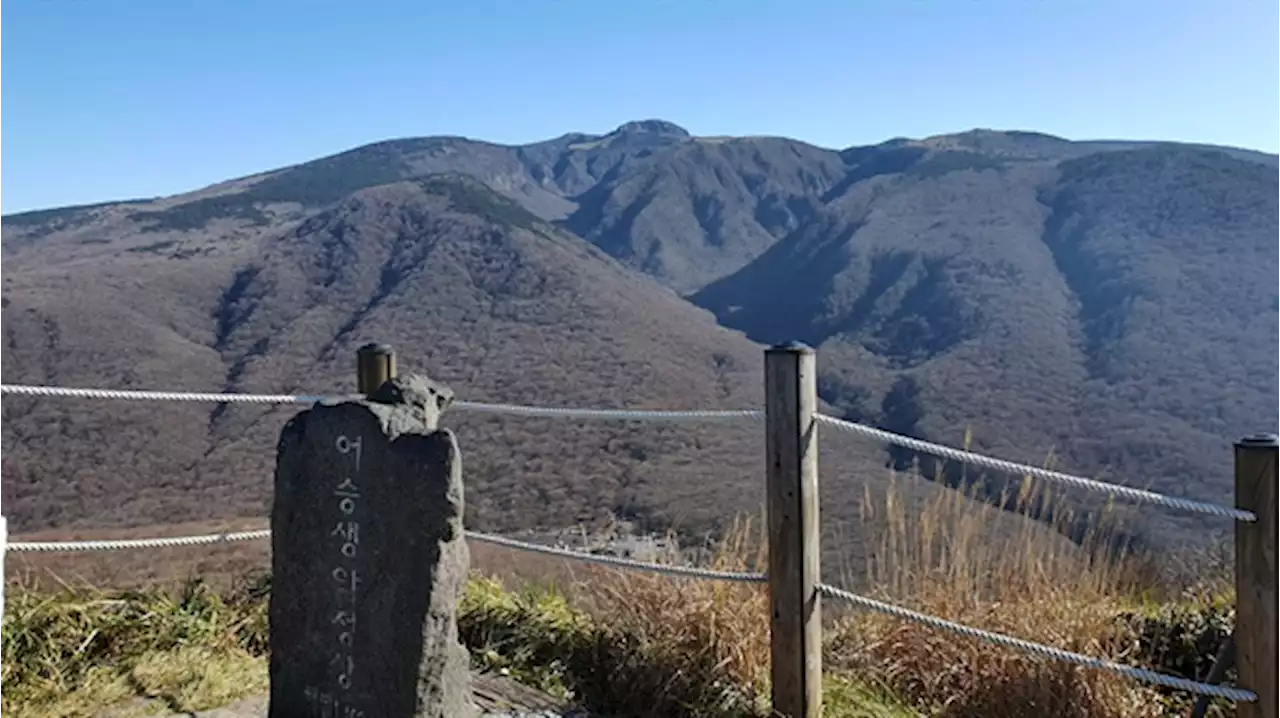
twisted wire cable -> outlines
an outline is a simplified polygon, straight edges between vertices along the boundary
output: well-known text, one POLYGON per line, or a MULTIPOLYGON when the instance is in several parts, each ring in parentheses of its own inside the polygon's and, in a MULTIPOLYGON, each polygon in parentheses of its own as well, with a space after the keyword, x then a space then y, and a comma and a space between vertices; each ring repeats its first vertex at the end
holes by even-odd
MULTIPOLYGON (((759 583, 764 581, 764 574, 736 571, 726 571, 662 564, 541 545, 475 531, 465 531, 468 539, 508 548, 619 568, 644 571, 674 576, 736 582, 759 583)), ((269 529, 251 531, 191 536, 117 540, 14 542, 7 544, 7 550, 17 552, 56 552, 60 551, 81 552, 205 545, 239 541, 266 539, 272 535, 269 529)))
POLYGON ((815 418, 822 424, 844 432, 855 434, 924 453, 1010 474, 1028 476, 1084 489, 1157 504, 1177 509, 1229 518, 1247 522, 1256 521, 1256 515, 1250 511, 1204 502, 1168 496, 1156 492, 1119 485, 992 457, 910 437, 818 413, 815 418))
POLYGON ((766 579, 764 574, 749 572, 716 570, 654 563, 613 556, 593 554, 573 550, 530 543, 504 537, 467 530, 466 537, 470 539, 499 546, 580 561, 633 570, 643 571, 679 577, 750 583, 763 583, 766 579))
POLYGON ((268 538, 271 534, 270 530, 257 530, 253 531, 174 537, 116 540, 46 541, 7 543, 6 550, 16 552, 52 552, 67 551, 76 552, 120 550, 142 548, 160 548, 203 545, 262 539, 268 538))
POLYGON ((544 407, 508 404, 497 404, 463 401, 456 401, 450 408, 469 412, 534 417, 577 419, 636 420, 662 421, 755 420, 763 418, 763 412, 756 410, 640 410, 544 407))
MULTIPOLYGON (((603 420, 691 421, 761 419, 764 413, 757 410, 648 410, 565 408, 462 401, 456 401, 449 408, 468 412, 533 417, 603 420)), ((0 394, 33 396, 122 400, 179 401, 226 403, 282 404, 287 403, 312 404, 328 400, 359 398, 358 394, 343 396, 269 394, 211 393, 156 391, 118 390, 20 385, 0 385, 0 394)))
POLYGON ((78 388, 20 385, 0 385, 0 394, 5 394, 48 397, 62 397, 119 400, 160 401, 190 401, 195 402, 272 404, 293 403, 315 403, 323 400, 327 397, 306 395, 269 395, 230 393, 204 393, 157 391, 114 390, 91 388, 78 388))

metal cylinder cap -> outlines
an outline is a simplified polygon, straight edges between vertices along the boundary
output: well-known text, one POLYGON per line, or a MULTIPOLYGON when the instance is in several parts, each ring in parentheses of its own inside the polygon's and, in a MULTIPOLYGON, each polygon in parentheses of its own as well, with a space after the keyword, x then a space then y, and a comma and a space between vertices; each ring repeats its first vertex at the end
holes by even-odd
POLYGON ((1273 433, 1259 433, 1242 438, 1239 443, 1241 446, 1258 447, 1275 447, 1279 445, 1277 435, 1273 433))
POLYGON ((788 342, 777 344, 770 347, 769 351, 784 351, 807 352, 814 352, 813 348, 803 342, 794 340, 788 342))

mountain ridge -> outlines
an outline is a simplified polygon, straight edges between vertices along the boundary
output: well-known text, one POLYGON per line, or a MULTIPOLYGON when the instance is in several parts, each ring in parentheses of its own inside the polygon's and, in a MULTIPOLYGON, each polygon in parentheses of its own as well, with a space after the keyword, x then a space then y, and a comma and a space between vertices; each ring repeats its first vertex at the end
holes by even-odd
MULTIPOLYGON (((543 254, 551 246, 578 247, 557 262, 534 261, 549 276, 591 276, 583 304, 559 304, 557 325, 574 326, 580 311, 600 313, 577 336, 705 337, 702 364, 669 363, 654 376, 675 387, 709 376, 728 398, 758 383, 752 373, 725 380, 724 366, 750 366, 759 344, 803 338, 819 348, 822 395, 835 413, 913 436, 957 444, 968 428, 977 449, 1037 464, 1050 453, 1068 469, 1205 500, 1229 502, 1229 484, 1223 477, 1231 440, 1275 419, 1265 395, 1275 381, 1276 157, 1243 150, 1155 142, 1075 142, 1037 133, 981 130, 830 151, 786 138, 699 138, 668 122, 627 123, 604 135, 574 133, 518 147, 440 137, 385 141, 160 200, 49 210, 4 217, 6 374, 26 382, 145 387, 148 379, 176 379, 166 366, 196 360, 197 368, 180 376, 231 390, 317 391, 284 366, 319 366, 327 382, 342 385, 341 358, 357 341, 394 335, 389 318, 414 305, 436 325, 404 332, 409 348, 431 347, 444 313, 483 322, 491 330, 453 335, 445 364, 476 365, 473 357, 549 346, 537 313, 506 301, 502 280, 475 299, 488 315, 469 305, 464 282, 455 296, 430 287, 452 276, 413 237, 468 237, 447 255, 481 277, 543 254), (76 313, 129 323, 136 347, 85 323, 76 313), (396 226, 398 260, 359 260, 385 237, 396 226), (475 231, 476 223, 497 222, 496 236, 556 237, 516 244, 475 231), (629 305, 664 309, 636 314, 610 300, 629 280, 629 305), (287 246, 309 257, 306 272, 279 263, 287 246), (347 278, 343 257, 358 261, 360 278, 347 278), (71 345, 76 357, 59 361, 51 348, 71 345), (324 325, 324 341, 295 331, 324 325), (172 297, 170 306, 151 306, 155 295, 172 297), (354 220, 330 227, 334 211, 354 220)), ((573 371, 550 372, 540 392, 520 395, 517 367, 500 363, 502 382, 487 386, 475 369, 459 385, 497 401, 618 400, 609 383, 630 387, 631 400, 671 396, 610 369, 588 394, 575 394, 573 371)), ((183 419, 172 450, 186 476, 210 457, 186 448, 275 420, 231 409, 183 419)), ((56 437, 77 445, 102 432, 48 411, 45 430, 4 429, 22 462, 34 460, 27 448, 56 437)), ((642 466, 670 448, 669 461, 685 461, 691 445, 657 443, 605 471, 656 481, 642 466)), ((858 449, 849 460, 863 476, 924 458, 901 450, 858 449)), ((677 489, 650 484, 650 493, 625 505, 662 525, 677 489)), ((1204 526, 1194 518, 1160 515, 1144 526, 1162 544, 1204 526)), ((921 470, 942 483, 987 482, 994 502, 1005 479, 964 477, 957 467, 923 461, 921 470)), ((499 498, 484 520, 512 521, 523 486, 486 484, 499 498)), ((593 351, 644 376, 642 344, 593 351)), ((226 466, 262 467, 243 450, 207 448, 226 466)), ((703 526, 732 501, 711 493, 694 510, 703 526)), ((534 472, 548 507, 559 506, 555 478, 534 472)), ((603 370, 563 348, 555 362, 598 373, 603 370)), ((714 487, 741 468, 724 463, 702 480, 714 487)), ((156 485, 151 495, 186 506, 179 490, 156 485)), ((77 482, 61 479, 59 492, 83 502, 77 482)), ((49 509, 40 526, 81 519, 49 509)), ((77 469, 49 467, 44 474, 74 476, 77 469)), ((544 464, 542 455, 526 447, 511 449, 544 464)), ((491 477, 506 464, 486 458, 491 477)), ((120 521, 140 517, 117 506, 120 521)))
POLYGON ((842 153, 877 147, 927 142, 987 133, 1028 136, 1066 144, 1102 148, 1106 147, 1161 144, 1223 152, 1273 166, 1280 164, 1280 155, 1255 149, 1228 145, 1167 140, 1084 139, 1072 140, 1046 133, 976 127, 968 130, 916 138, 896 137, 869 145, 851 145, 844 148, 833 148, 779 135, 748 135, 740 136, 716 135, 694 136, 678 124, 658 119, 627 121, 608 133, 596 134, 577 131, 565 133, 557 137, 524 143, 501 143, 465 135, 402 136, 373 141, 314 159, 288 164, 275 169, 257 172, 174 194, 145 197, 131 197, 13 211, 0 216, 5 221, 31 222, 43 220, 42 214, 76 211, 118 205, 160 202, 208 191, 223 185, 246 182, 343 155, 377 148, 432 140, 470 143, 505 149, 568 145, 599 140, 615 134, 629 126, 653 122, 670 126, 689 139, 728 140, 779 139, 819 149, 842 153))

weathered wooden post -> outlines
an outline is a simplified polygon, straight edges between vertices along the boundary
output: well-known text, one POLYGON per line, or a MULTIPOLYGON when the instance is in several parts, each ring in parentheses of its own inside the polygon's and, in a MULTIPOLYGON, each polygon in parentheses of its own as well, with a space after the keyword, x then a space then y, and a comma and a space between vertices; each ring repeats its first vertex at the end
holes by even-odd
POLYGON ((817 429, 816 356, 812 349, 798 342, 769 348, 765 357, 767 484, 767 505, 769 540, 768 580, 770 593, 772 706, 775 714, 789 718, 818 718, 821 714, 821 610, 817 585, 820 580, 817 429))
POLYGON ((298 414, 281 430, 271 519, 273 586, 270 602, 270 718, 387 718, 472 716, 476 710, 471 696, 468 654, 457 639, 456 610, 470 562, 463 534, 463 490, 459 453, 453 433, 438 428, 439 415, 453 399, 451 391, 420 376, 396 378, 391 351, 380 347, 360 354, 361 399, 323 402, 298 414), (381 370, 365 373, 365 357, 378 358, 381 370), (379 387, 368 384, 376 376, 386 377, 379 387))
POLYGON ((7 530, 7 518, 0 514, 0 624, 3 624, 4 606, 4 586, 5 582, 4 561, 7 550, 8 541, 7 530))
POLYGON ((1237 521, 1235 533, 1236 619, 1235 637, 1238 685, 1253 692, 1258 696, 1257 702, 1237 703, 1237 718, 1278 718, 1280 694, 1277 689, 1278 650, 1277 623, 1277 460, 1278 446, 1276 434, 1264 434, 1244 438, 1235 445, 1235 491, 1237 507, 1254 513, 1258 519, 1253 522, 1237 521))

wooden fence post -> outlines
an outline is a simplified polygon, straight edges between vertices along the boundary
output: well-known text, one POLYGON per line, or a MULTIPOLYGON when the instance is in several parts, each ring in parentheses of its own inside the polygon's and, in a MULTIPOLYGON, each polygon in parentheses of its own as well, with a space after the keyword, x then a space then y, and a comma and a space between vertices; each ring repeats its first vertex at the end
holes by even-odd
POLYGON ((1278 718, 1277 666, 1278 645, 1277 640, 1277 438, 1274 434, 1263 434, 1244 438, 1235 445, 1235 491, 1237 507, 1255 513, 1256 522, 1237 521, 1235 531, 1236 626, 1236 662, 1239 686, 1257 693, 1258 701, 1237 703, 1237 718, 1278 718))
POLYGON ((7 550, 8 543, 7 526, 7 518, 0 514, 0 623, 3 623, 4 607, 4 586, 5 582, 4 561, 7 550))
POLYGON ((767 484, 767 504, 769 543, 768 577, 770 600, 772 706, 775 715, 791 718, 817 718, 822 714, 821 615, 817 585, 820 580, 817 427, 816 358, 814 350, 798 342, 769 348, 765 357, 767 484))
POLYGON ((395 353, 389 345, 371 343, 363 346, 357 351, 357 372, 358 392, 365 396, 371 395, 388 380, 397 377, 395 353))

